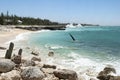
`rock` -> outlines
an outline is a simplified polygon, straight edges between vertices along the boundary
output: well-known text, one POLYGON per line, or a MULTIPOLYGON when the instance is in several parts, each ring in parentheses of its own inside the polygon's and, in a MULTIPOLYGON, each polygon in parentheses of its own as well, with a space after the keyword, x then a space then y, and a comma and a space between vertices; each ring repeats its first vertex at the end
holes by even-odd
POLYGON ((40 63, 41 59, 42 58, 36 57, 31 57, 33 58, 31 60, 35 61, 39 61, 40 63))
POLYGON ((112 73, 110 72, 116 73, 116 70, 114 68, 110 67, 106 67, 105 66, 104 71, 106 74, 112 73))
POLYGON ((6 50, 6 48, 4 47, 0 47, 1 50, 6 50))
POLYGON ((3 80, 20 80, 21 79, 20 72, 16 70, 12 70, 12 71, 6 73, 2 73, 1 75, 1 79, 0 80, 2 79, 3 80))
POLYGON ((55 76, 59 78, 59 79, 63 79, 74 80, 78 80, 78 77, 76 72, 71 70, 61 69, 63 70, 57 70, 53 72, 55 76))
POLYGON ((23 65, 24 67, 31 66, 35 66, 35 62, 31 60, 28 60, 24 62, 23 65))
POLYGON ((0 72, 6 72, 10 71, 15 67, 15 63, 8 59, 0 59, 0 72))
POLYGON ((44 64, 45 63, 41 62, 35 61, 35 66, 42 68, 44 64))
POLYGON ((20 64, 21 62, 21 55, 13 55, 12 59, 11 60, 16 64, 20 64))
MULTIPOLYGON (((114 80, 120 80, 120 76, 114 76, 114 80)), ((110 80, 112 80, 111 78, 110 80)))
POLYGON ((103 80, 120 80, 120 76, 114 76, 108 75, 106 79, 103 80))
MULTIPOLYGON (((112 73, 116 73, 116 70, 114 68, 111 68, 111 67, 105 67, 104 70, 99 73, 97 77, 99 80, 112 80, 112 78, 114 78, 114 76, 109 74, 112 72, 112 73)), ((113 80, 114 80, 114 79, 113 80)))
POLYGON ((21 76, 23 80, 42 80, 45 76, 43 72, 37 67, 29 67, 25 68, 21 73, 21 76))
POLYGON ((19 48, 18 55, 22 56, 22 51, 24 50, 20 49, 19 48))
POLYGON ((107 74, 103 71, 102 71, 98 74, 97 78, 100 80, 106 80, 107 76, 107 74))
POLYGON ((13 53, 14 43, 11 42, 9 46, 9 48, 6 52, 5 57, 7 59, 11 59, 12 51, 13 53))
POLYGON ((54 52, 50 52, 49 51, 48 56, 54 56, 54 52))
POLYGON ((49 74, 53 74, 53 73, 55 70, 56 69, 48 68, 41 68, 41 70, 45 73, 49 74))
POLYGON ((54 74, 46 74, 46 77, 42 80, 60 80, 60 79, 54 76, 54 74))
POLYGON ((43 68, 51 68, 56 69, 56 66, 55 65, 51 65, 45 64, 44 63, 43 68))
POLYGON ((6 80, 4 79, 3 79, 0 75, 0 80, 6 80))
POLYGON ((34 54, 32 55, 38 56, 39 54, 40 53, 36 51, 32 51, 31 54, 34 54))

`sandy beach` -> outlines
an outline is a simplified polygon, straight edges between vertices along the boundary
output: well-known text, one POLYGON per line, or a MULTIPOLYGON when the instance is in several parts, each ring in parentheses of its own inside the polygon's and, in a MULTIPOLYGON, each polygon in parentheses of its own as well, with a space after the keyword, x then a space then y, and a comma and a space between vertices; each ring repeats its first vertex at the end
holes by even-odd
POLYGON ((0 46, 3 47, 5 46, 5 43, 16 38, 16 36, 22 33, 31 32, 27 30, 17 29, 10 29, 6 31, 0 31, 0 46))
POLYGON ((13 40, 16 38, 16 36, 18 36, 19 34, 23 34, 23 33, 31 32, 27 30, 23 30, 23 29, 7 28, 7 29, 4 28, 4 29, 2 29, 0 30, 0 48, 3 48, 3 49, 0 49, 0 57, 4 57, 5 54, 6 53, 6 49, 4 50, 4 48, 8 48, 9 44, 5 44, 10 41, 13 40))

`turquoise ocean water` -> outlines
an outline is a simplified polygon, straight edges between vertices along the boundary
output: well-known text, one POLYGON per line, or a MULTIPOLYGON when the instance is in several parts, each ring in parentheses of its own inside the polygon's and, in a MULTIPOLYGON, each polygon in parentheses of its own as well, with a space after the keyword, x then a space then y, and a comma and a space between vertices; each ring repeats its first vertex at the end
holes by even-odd
POLYGON ((120 60, 120 26, 101 26, 97 27, 95 26, 93 27, 86 27, 72 28, 68 28, 65 30, 57 31, 59 30, 53 31, 42 31, 34 33, 29 34, 28 36, 27 45, 36 47, 43 52, 43 57, 46 52, 46 55, 49 51, 53 51, 55 54, 54 59, 48 59, 48 63, 50 61, 55 64, 62 66, 63 65, 66 67, 68 67, 78 71, 82 68, 86 69, 95 68, 96 72, 98 69, 107 65, 111 65, 120 70, 119 64, 120 60), (73 35, 73 37, 77 40, 73 41, 72 39, 69 34, 69 33, 73 35))

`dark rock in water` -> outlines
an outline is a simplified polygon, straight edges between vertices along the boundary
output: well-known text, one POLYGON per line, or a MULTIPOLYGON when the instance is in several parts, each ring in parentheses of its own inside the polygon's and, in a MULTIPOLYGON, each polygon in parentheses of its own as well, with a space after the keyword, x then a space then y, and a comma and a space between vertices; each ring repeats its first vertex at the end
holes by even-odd
POLYGON ((37 67, 28 67, 24 69, 21 73, 22 80, 42 80, 45 76, 43 72, 37 67))
POLYGON ((107 76, 107 74, 103 71, 102 71, 98 74, 97 78, 100 80, 106 80, 107 76))
POLYGON ((43 68, 51 68, 56 69, 56 66, 55 65, 51 65, 45 64, 44 63, 43 68))
POLYGON ((7 48, 4 47, 0 47, 1 50, 5 50, 7 48))
POLYGON ((24 67, 31 66, 35 66, 35 62, 31 60, 28 60, 24 62, 23 65, 24 67))
POLYGON ((9 48, 6 52, 5 57, 7 59, 11 59, 12 51, 13 51, 14 43, 11 42, 9 46, 9 48))
POLYGON ((109 74, 112 72, 112 73, 116 73, 116 70, 113 68, 109 67, 105 67, 104 70, 99 73, 97 77, 99 80, 117 80, 115 79, 111 79, 115 77, 114 76, 109 74))
POLYGON ((120 80, 120 76, 113 76, 109 75, 105 78, 107 79, 100 79, 103 80, 120 80))
POLYGON ((32 51, 31 54, 34 54, 32 55, 38 56, 39 54, 40 53, 36 51, 32 51))
POLYGON ((16 64, 20 64, 21 62, 21 55, 13 55, 12 59, 11 60, 16 64))
POLYGON ((112 73, 110 72, 116 73, 116 70, 113 68, 109 67, 105 67, 104 70, 105 73, 107 74, 112 73))
POLYGON ((53 72, 55 76, 59 78, 59 79, 63 79, 74 80, 78 80, 78 77, 76 72, 71 70, 61 69, 63 70, 58 70, 53 72))
POLYGON ((36 57, 31 57, 33 58, 31 60, 35 61, 39 61, 40 63, 41 59, 42 58, 36 57))
POLYGON ((48 56, 54 56, 54 52, 50 52, 49 51, 48 56))
POLYGON ((15 63, 8 59, 0 59, 0 72, 6 72, 10 71, 15 67, 15 63))

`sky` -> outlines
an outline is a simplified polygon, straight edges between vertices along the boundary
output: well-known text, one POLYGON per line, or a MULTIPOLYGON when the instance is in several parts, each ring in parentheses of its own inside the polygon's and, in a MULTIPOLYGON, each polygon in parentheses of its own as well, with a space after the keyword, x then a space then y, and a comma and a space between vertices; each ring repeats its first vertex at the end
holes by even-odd
POLYGON ((2 12, 7 13, 5 12, 9 11, 9 14, 15 14, 19 16, 36 17, 34 18, 48 19, 52 21, 55 21, 63 23, 88 23, 104 25, 120 25, 120 0, 0 0, 0 13, 2 12))

